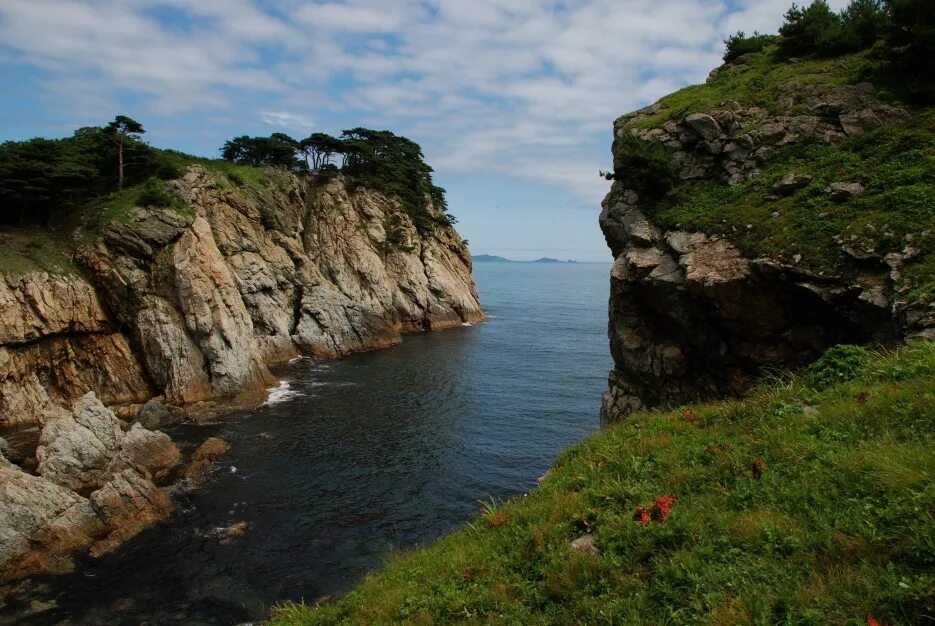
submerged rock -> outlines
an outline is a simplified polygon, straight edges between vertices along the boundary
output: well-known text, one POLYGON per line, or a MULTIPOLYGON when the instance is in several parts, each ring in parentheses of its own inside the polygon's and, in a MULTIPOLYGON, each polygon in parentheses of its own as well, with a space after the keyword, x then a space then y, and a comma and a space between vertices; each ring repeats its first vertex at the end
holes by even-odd
POLYGON ((228 442, 220 438, 214 437, 210 437, 203 442, 195 451, 192 455, 190 463, 186 468, 183 475, 188 479, 196 486, 201 485, 205 480, 212 467, 213 463, 219 458, 229 452, 231 447, 228 442))

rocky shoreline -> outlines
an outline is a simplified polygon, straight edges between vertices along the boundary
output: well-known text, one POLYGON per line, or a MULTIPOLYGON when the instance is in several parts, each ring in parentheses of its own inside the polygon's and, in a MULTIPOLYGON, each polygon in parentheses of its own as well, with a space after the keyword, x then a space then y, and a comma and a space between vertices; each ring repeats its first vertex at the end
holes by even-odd
POLYGON ((0 275, 0 428, 19 433, 12 445, 0 438, 0 583, 37 574, 70 571, 75 550, 98 558, 174 511, 170 491, 201 486, 213 464, 230 446, 211 437, 184 463, 178 447, 160 430, 186 417, 195 422, 228 409, 262 403, 275 380, 267 367, 301 356, 332 358, 396 344, 404 333, 454 327, 484 319, 471 274, 471 258, 463 241, 449 224, 418 230, 399 201, 368 189, 351 187, 340 175, 326 180, 268 169, 261 187, 242 185, 200 166, 191 166, 185 176, 169 185, 185 207, 138 207, 104 225, 98 234, 80 233, 71 271, 0 275))
POLYGON ((453 327, 485 319, 471 277, 471 256, 453 227, 440 224, 427 232, 419 231, 399 201, 366 188, 354 188, 340 176, 325 180, 268 169, 262 187, 236 184, 220 173, 195 165, 170 185, 185 209, 137 207, 102 227, 99 234, 79 233, 74 267, 68 272, 5 274, 0 281, 0 426, 41 423, 48 412, 68 407, 90 389, 108 406, 127 407, 155 398, 179 406, 260 393, 275 383, 267 367, 301 355, 329 358, 392 345, 406 332, 453 327))
MULTIPOLYGON (((41 431, 35 455, 35 471, 30 473, 6 458, 12 449, 8 444, 0 446, 0 583, 40 573, 64 573, 72 569, 71 553, 86 549, 92 558, 98 558, 110 552, 145 528, 168 517, 175 510, 165 484, 178 474, 182 464, 180 451, 167 434, 157 430, 149 430, 139 421, 131 423, 120 419, 100 402, 92 391, 76 401, 72 412, 61 411, 47 420, 41 431)), ((186 485, 195 485, 204 469, 204 458, 198 457, 185 473, 186 485)))

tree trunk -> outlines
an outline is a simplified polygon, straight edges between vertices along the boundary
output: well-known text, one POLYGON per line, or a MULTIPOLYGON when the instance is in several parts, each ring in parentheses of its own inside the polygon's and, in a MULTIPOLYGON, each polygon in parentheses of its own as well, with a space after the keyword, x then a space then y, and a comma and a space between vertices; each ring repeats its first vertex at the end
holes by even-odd
POLYGON ((118 145, 118 190, 121 191, 123 190, 124 180, 124 171, 123 148, 123 144, 121 141, 118 145))

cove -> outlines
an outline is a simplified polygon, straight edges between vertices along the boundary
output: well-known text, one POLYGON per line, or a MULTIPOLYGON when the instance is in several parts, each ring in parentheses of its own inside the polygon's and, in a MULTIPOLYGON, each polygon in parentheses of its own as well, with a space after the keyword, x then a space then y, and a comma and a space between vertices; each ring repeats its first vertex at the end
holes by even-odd
POLYGON ((222 436, 233 445, 202 490, 176 497, 178 510, 168 522, 147 530, 113 554, 95 562, 81 561, 72 575, 31 579, 2 609, 1 623, 50 623, 69 616, 71 623, 141 623, 229 624, 264 618, 276 602, 340 595, 395 550, 406 549, 454 529, 476 513, 481 499, 503 500, 530 490, 562 449, 598 428, 599 401, 611 363, 607 348, 606 303, 608 264, 492 264, 477 264, 474 273, 489 323, 408 337, 398 346, 327 363, 304 358, 274 372, 283 383, 264 407, 231 413, 206 426, 180 426, 168 431, 179 444, 191 448, 209 436, 222 436), (245 523, 243 535, 228 537, 225 528, 245 523))

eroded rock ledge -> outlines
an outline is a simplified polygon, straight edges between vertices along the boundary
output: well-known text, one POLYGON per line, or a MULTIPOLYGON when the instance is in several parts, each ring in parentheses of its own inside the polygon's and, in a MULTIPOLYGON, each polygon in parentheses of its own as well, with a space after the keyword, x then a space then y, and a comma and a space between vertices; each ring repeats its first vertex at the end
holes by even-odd
MULTIPOLYGON (((744 391, 763 370, 795 368, 811 362, 834 343, 889 342, 911 335, 935 335, 935 312, 923 303, 905 302, 899 284, 902 253, 879 258, 844 249, 853 261, 850 269, 838 274, 814 273, 786 261, 745 258, 728 237, 663 228, 648 218, 655 203, 632 177, 618 176, 603 204, 600 224, 615 260, 611 276, 609 338, 615 365, 602 406, 603 419, 612 421, 643 407, 683 403, 700 397, 730 395, 744 391)), ((825 86, 792 84, 781 87, 776 97, 784 112, 778 114, 729 102, 654 125, 645 124, 663 109, 660 103, 619 119, 614 127, 617 138, 630 133, 643 141, 662 145, 670 155, 677 179, 684 182, 711 178, 733 186, 758 176, 774 154, 785 147, 810 140, 832 144, 887 124, 901 123, 909 117, 908 111, 875 101, 871 84, 825 86)), ((792 193, 811 180, 781 180, 774 187, 777 194, 792 193)), ((852 185, 828 190, 831 194, 861 194, 864 188, 852 185)), ((914 253, 908 245, 904 255, 914 253)))
POLYGON ((329 358, 390 345, 406 332, 451 327, 484 319, 471 275, 470 255, 454 229, 440 225, 431 233, 419 233, 399 202, 367 189, 350 190, 341 176, 326 182, 269 170, 265 189, 240 188, 223 176, 195 165, 172 187, 191 212, 138 207, 123 221, 114 222, 75 255, 81 272, 65 276, 40 273, 0 277, 0 425, 42 421, 91 390, 107 405, 137 404, 159 395, 176 405, 263 389, 274 383, 266 366, 302 354, 329 358))

